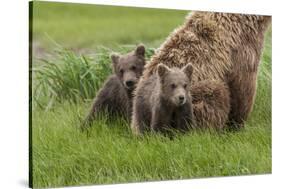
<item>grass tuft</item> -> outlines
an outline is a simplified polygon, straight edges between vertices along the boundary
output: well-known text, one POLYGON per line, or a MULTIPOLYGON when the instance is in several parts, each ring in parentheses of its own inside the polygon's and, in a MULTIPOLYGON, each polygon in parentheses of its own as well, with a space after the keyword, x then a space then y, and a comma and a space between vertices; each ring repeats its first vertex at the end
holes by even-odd
MULTIPOLYGON (((103 47, 98 47, 93 57, 82 55, 77 55, 72 51, 61 48, 55 51, 55 57, 53 60, 47 59, 40 59, 36 66, 32 69, 34 77, 33 83, 34 87, 33 92, 33 102, 34 107, 39 107, 47 110, 53 107, 56 102, 60 103, 66 100, 68 100, 75 103, 88 100, 92 100, 106 78, 112 73, 110 55, 113 51, 110 49, 103 47)), ((126 46, 122 46, 117 49, 120 54, 126 53, 134 49, 136 46, 128 45, 126 46)), ((154 48, 148 48, 146 54, 148 59, 154 52, 154 48)))

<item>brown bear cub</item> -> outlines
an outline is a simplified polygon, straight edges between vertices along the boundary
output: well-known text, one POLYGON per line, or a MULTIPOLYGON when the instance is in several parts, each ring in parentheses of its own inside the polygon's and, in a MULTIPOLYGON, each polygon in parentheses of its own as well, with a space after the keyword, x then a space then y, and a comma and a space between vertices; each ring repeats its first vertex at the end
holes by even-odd
POLYGON ((84 121, 82 125, 82 129, 88 126, 95 118, 95 117, 101 113, 107 113, 111 117, 118 116, 122 116, 126 119, 130 119, 131 114, 132 102, 132 94, 142 74, 145 64, 145 48, 143 45, 139 45, 135 50, 125 55, 117 55, 115 54, 111 55, 112 62, 113 66, 113 70, 114 74, 109 77, 105 83, 96 96, 90 111, 88 115, 84 121))
POLYGON ((192 125, 193 119, 192 101, 190 91, 190 86, 193 69, 192 65, 188 64, 181 69, 175 67, 171 69, 163 64, 159 64, 157 70, 157 74, 154 74, 146 80, 141 80, 135 92, 135 96, 133 104, 133 108, 132 123, 131 127, 134 134, 141 135, 144 131, 148 129, 166 134, 172 128, 183 132, 189 129, 187 128, 192 125))

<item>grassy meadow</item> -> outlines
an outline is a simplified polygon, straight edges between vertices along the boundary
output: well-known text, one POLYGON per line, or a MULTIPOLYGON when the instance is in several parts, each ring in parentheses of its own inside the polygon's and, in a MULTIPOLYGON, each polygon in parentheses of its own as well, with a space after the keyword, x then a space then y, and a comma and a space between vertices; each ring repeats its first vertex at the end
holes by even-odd
POLYGON ((68 48, 75 50, 86 48, 93 48, 100 45, 110 47, 115 47, 121 45, 136 44, 141 42, 151 46, 155 46, 157 47, 174 28, 182 23, 188 11, 163 10, 143 8, 125 7, 118 7, 110 6, 64 3, 58 3, 36 2, 34 5, 33 19, 34 32, 33 36, 35 41, 40 42, 43 48, 53 48, 53 44, 52 40, 68 48))
POLYGON ((96 120, 88 134, 80 132, 79 127, 81 121, 89 109, 93 98, 105 79, 111 72, 109 54, 113 52, 125 53, 131 50, 140 42, 146 45, 147 49, 146 56, 148 60, 154 51, 171 31, 182 23, 187 12, 183 11, 119 7, 70 4, 39 2, 34 2, 33 29, 32 100, 32 121, 32 165, 33 187, 53 187, 75 185, 106 184, 163 180, 196 178, 220 176, 230 176, 271 173, 271 37, 271 29, 267 32, 262 60, 259 72, 257 94, 253 111, 246 123, 245 129, 235 132, 218 132, 203 130, 196 130, 184 135, 178 135, 172 140, 157 134, 147 134, 144 138, 139 139, 132 136, 129 125, 125 120, 119 119, 110 122, 105 114, 100 120, 96 120), (38 54, 43 53, 43 59, 38 54))

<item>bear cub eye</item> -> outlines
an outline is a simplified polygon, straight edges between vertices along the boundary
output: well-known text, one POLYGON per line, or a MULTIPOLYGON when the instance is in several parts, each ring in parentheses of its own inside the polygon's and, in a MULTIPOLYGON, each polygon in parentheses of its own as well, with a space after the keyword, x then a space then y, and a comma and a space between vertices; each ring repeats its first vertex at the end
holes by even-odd
POLYGON ((187 84, 184 84, 183 87, 186 88, 187 86, 187 84))
POLYGON ((177 87, 175 84, 171 84, 171 88, 174 89, 177 87))
POLYGON ((131 69, 133 71, 137 70, 136 69, 136 66, 132 66, 131 69))

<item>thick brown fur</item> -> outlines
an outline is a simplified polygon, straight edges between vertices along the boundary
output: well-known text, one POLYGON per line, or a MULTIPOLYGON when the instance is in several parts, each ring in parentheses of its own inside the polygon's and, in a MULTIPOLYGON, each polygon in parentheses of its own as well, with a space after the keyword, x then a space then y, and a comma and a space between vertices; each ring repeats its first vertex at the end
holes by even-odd
POLYGON ((223 83, 216 80, 203 80, 205 81, 200 81, 191 87, 192 94, 192 100, 194 116, 195 122, 199 125, 206 127, 209 127, 217 129, 221 129, 225 126, 225 122, 228 118, 230 107, 229 91, 227 86, 223 83))
POLYGON ((110 118, 111 117, 118 116, 122 116, 126 119, 129 120, 131 116, 132 102, 133 92, 142 74, 145 64, 145 49, 143 45, 139 45, 135 50, 125 55, 117 55, 115 54, 111 55, 112 62, 113 66, 113 70, 114 74, 109 77, 102 88, 98 92, 94 100, 90 111, 82 124, 82 129, 87 128, 90 124, 99 114, 104 113, 108 114, 110 118))
POLYGON ((135 97, 133 103, 133 111, 131 129, 137 135, 141 135, 145 130, 149 130, 159 132, 166 134, 173 128, 179 131, 184 132, 188 130, 189 126, 192 126, 193 120, 192 102, 190 92, 190 82, 193 69, 191 63, 181 69, 175 68, 169 69, 167 66, 159 64, 158 68, 158 72, 149 77, 146 81, 139 84, 135 92, 135 97))
MULTIPOLYGON (((192 79, 192 85, 196 85, 199 81, 208 80, 212 81, 216 80, 223 87, 213 86, 209 88, 215 88, 217 92, 221 94, 222 99, 217 99, 213 102, 206 98, 201 99, 204 105, 201 109, 195 106, 196 121, 207 123, 210 119, 215 124, 223 124, 215 127, 222 127, 227 122, 233 123, 230 125, 242 126, 252 109, 255 97, 257 73, 263 46, 264 36, 266 30, 271 22, 271 17, 267 16, 246 15, 238 14, 203 12, 193 12, 187 18, 184 24, 175 30, 162 45, 151 59, 150 64, 146 65, 143 81, 155 72, 159 63, 162 63, 170 67, 181 67, 191 62, 194 68, 194 73, 192 79), (214 105, 218 102, 223 101, 229 99, 230 109, 222 113, 219 108, 220 104, 214 105), (231 95, 228 97, 223 95, 231 95)), ((199 88, 201 88, 204 94, 207 89, 196 87, 196 93, 200 94, 199 88)), ((227 104, 223 109, 229 106, 227 104)))

